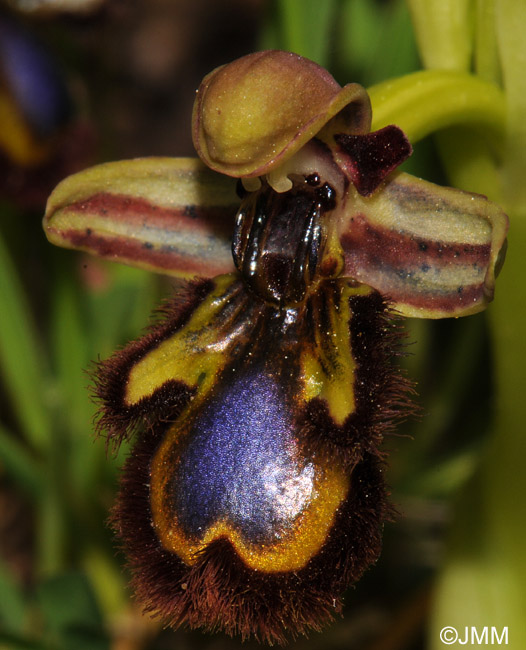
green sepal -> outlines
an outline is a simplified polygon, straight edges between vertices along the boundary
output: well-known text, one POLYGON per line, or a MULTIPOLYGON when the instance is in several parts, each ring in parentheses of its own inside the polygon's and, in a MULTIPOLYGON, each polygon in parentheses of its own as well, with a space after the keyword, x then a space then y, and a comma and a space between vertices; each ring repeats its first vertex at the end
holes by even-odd
POLYGON ((507 217, 499 207, 480 195, 439 186, 400 172, 370 197, 362 197, 356 191, 348 200, 348 206, 341 224, 340 240, 345 256, 345 275, 371 286, 390 299, 393 308, 402 315, 423 318, 437 318, 468 315, 483 310, 493 298, 495 276, 502 259, 508 223, 507 217))
POLYGON ((77 249, 114 261, 178 277, 210 277, 232 271, 231 241, 234 219, 239 203, 235 188, 235 181, 211 171, 195 158, 144 158, 125 161, 105 163, 68 177, 57 186, 48 201, 44 223, 45 232, 50 242, 63 247, 77 249))

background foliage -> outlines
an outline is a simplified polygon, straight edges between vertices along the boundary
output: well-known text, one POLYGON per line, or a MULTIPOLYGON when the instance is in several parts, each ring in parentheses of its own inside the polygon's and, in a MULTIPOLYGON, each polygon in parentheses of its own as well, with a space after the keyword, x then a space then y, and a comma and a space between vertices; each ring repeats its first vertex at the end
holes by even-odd
MULTIPOLYGON (((526 474, 522 399, 526 353, 523 331, 526 300, 520 252, 526 244, 526 128, 525 47, 521 30, 526 14, 524 0, 268 0, 108 0, 84 14, 53 10, 53 1, 43 2, 48 11, 20 12, 15 0, 0 10, 16 17, 53 57, 67 82, 74 106, 73 121, 89 136, 67 141, 68 125, 45 142, 49 153, 36 164, 12 159, 7 150, 0 154, 0 512, 0 648, 43 650, 161 650, 165 648, 234 648, 241 644, 225 637, 165 630, 141 615, 127 591, 127 580, 105 524, 123 454, 107 458, 104 443, 93 439, 93 414, 85 368, 141 332, 154 305, 173 290, 168 281, 137 270, 111 265, 48 246, 40 227, 46 195, 60 178, 76 168, 99 161, 143 155, 192 155, 189 124, 194 91, 203 75, 216 66, 256 49, 275 47, 293 50, 328 67, 341 84, 353 80, 370 88, 378 121, 398 114, 410 135, 440 134, 417 143, 407 170, 425 178, 484 193, 503 204, 511 219, 509 255, 490 312, 454 322, 407 322, 413 346, 405 364, 417 382, 424 415, 385 443, 391 452, 390 484, 401 519, 386 528, 383 556, 348 595, 346 617, 323 633, 293 646, 376 650, 417 650, 441 648, 438 633, 442 626, 509 626, 510 648, 526 648, 525 598, 526 564, 524 559, 526 474), (478 82, 490 84, 507 108, 483 119, 479 113, 487 91, 478 82), (440 68, 467 75, 448 94, 438 90, 432 71, 440 68), (405 75, 422 68, 430 70, 428 87, 405 75), (463 92, 467 99, 462 115, 451 107, 463 92), (56 163, 59 147, 67 148, 66 164, 56 163), (391 88, 375 84, 400 77, 391 88)), ((0 97, 8 91, 0 74, 0 97)))

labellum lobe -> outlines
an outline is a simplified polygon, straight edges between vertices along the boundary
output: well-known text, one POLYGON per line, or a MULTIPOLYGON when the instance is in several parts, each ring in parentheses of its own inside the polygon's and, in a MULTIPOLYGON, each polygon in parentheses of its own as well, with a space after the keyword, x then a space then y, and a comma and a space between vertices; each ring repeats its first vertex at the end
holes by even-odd
MULTIPOLYGON (((382 524, 389 511, 382 474, 382 457, 376 446, 389 424, 375 415, 394 393, 402 394, 408 387, 389 363, 393 331, 384 314, 385 304, 376 292, 350 286, 347 280, 328 280, 297 309, 280 309, 268 304, 256 312, 252 304, 260 305, 260 300, 246 292, 244 313, 257 316, 250 337, 238 345, 239 354, 229 358, 209 389, 198 388, 174 418, 164 416, 143 431, 125 468, 120 495, 113 517, 134 574, 135 586, 142 601, 172 625, 183 623, 281 643, 311 628, 318 629, 341 610, 341 594, 376 558, 380 550, 382 524), (332 340, 312 335, 313 330, 324 332, 339 312, 344 313, 346 356, 352 368, 339 368, 331 349, 332 340), (381 334, 376 347, 353 351, 353 336, 365 337, 374 331, 381 334), (340 390, 332 388, 344 377, 350 378, 350 398, 342 408, 340 390), (352 333, 353 321, 363 330, 352 333)), ((144 400, 155 408, 155 392, 164 390, 160 387, 144 400)), ((157 350, 145 350, 144 359, 157 350)))

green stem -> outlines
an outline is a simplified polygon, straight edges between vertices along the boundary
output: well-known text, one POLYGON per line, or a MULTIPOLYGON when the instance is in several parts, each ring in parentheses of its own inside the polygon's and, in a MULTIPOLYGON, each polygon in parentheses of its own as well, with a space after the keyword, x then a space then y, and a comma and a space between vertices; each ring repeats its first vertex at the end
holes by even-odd
POLYGON ((496 83, 500 83, 500 69, 495 26, 496 9, 495 4, 495 0, 477 0, 476 5, 476 27, 475 50, 474 62, 477 75, 484 80, 496 83))
POLYGON ((473 30, 471 16, 471 0, 408 0, 419 48, 423 62, 426 68, 432 68, 454 70, 469 70, 472 52, 472 36, 473 30))
POLYGON ((441 129, 448 127, 462 125, 483 130, 492 146, 498 154, 502 154, 506 127, 506 108, 504 95, 498 87, 467 73, 442 70, 428 70, 414 73, 375 85, 368 90, 373 105, 373 131, 392 122, 401 127, 413 143, 441 129))
POLYGON ((506 197, 505 208, 517 218, 526 218, 526 112, 526 47, 524 31, 524 17, 526 13, 526 0, 496 0, 497 33, 507 107, 507 131, 509 135, 507 142, 503 176, 504 190, 506 197))
POLYGON ((502 191, 502 182, 500 171, 496 166, 487 142, 482 139, 477 131, 463 127, 451 127, 440 132, 436 138, 436 142, 443 166, 450 181, 454 186, 467 191, 483 194, 496 203, 502 204, 504 199, 502 191))

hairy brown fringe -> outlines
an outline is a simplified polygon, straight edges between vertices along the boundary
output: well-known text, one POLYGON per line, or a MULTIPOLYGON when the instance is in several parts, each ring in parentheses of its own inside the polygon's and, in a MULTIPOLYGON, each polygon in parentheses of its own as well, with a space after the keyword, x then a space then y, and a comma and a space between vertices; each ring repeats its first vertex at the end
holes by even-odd
POLYGON ((364 296, 354 296, 349 299, 352 317, 349 325, 352 355, 357 365, 354 380, 355 409, 341 426, 334 423, 326 402, 318 398, 311 400, 300 415, 301 437, 305 439, 312 452, 332 459, 336 457, 351 469, 365 452, 382 457, 384 453, 381 446, 384 436, 393 433, 397 424, 419 412, 413 400, 415 393, 413 382, 407 378, 396 364, 396 359, 404 354, 403 349, 405 334, 399 322, 390 309, 388 301, 378 291, 364 296))
POLYGON ((383 522, 393 514, 388 504, 383 475, 383 463, 373 454, 366 453, 353 469, 351 486, 348 497, 339 509, 325 544, 303 569, 293 572, 266 573, 252 570, 243 563, 228 540, 218 539, 204 549, 193 566, 187 566, 179 558, 162 547, 156 535, 151 518, 149 487, 151 458, 164 434, 162 426, 140 436, 125 466, 119 495, 111 517, 111 523, 119 538, 133 576, 133 585, 139 600, 147 611, 173 627, 185 626, 213 631, 221 631, 247 639, 252 636, 263 642, 282 645, 312 630, 318 631, 342 611, 342 592, 360 577, 367 567, 376 560, 380 552, 383 522))

